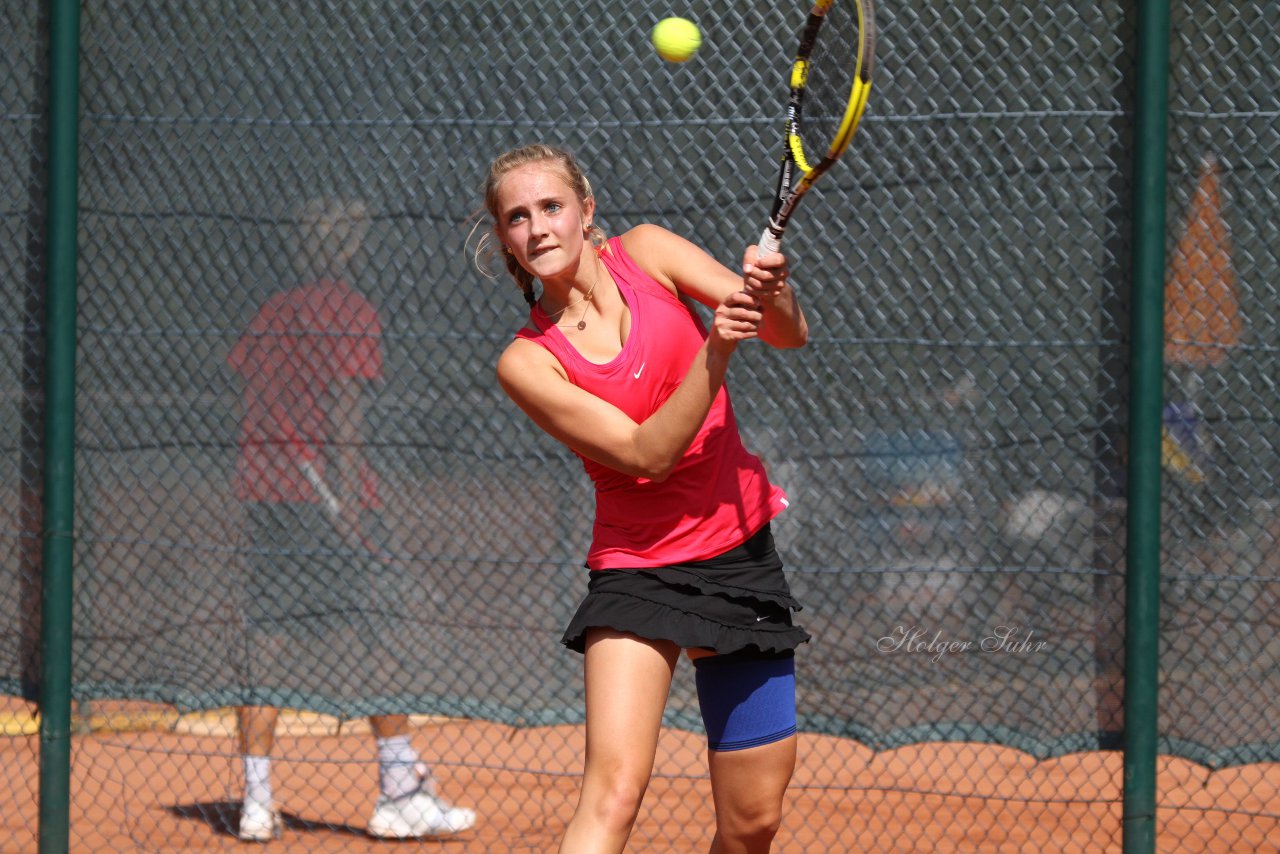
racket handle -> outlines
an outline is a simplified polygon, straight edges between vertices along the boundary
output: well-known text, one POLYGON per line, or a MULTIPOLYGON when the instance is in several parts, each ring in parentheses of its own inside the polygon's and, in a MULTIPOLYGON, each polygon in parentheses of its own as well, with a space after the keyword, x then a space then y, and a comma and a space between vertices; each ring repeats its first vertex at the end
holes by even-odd
POLYGON ((300 462, 299 465, 307 480, 324 504, 327 512, 336 519, 341 513, 341 503, 320 474, 312 462, 308 460, 300 462))
POLYGON ((764 229, 758 242, 758 255, 768 254, 778 252, 781 246, 781 234, 776 234, 771 226, 764 229))
POLYGON ((381 550, 372 546, 360 532, 347 532, 341 522, 342 504, 321 475, 312 461, 307 460, 299 463, 300 469, 321 500, 331 523, 341 538, 352 548, 360 552, 368 553, 380 564, 391 565, 392 559, 381 550))

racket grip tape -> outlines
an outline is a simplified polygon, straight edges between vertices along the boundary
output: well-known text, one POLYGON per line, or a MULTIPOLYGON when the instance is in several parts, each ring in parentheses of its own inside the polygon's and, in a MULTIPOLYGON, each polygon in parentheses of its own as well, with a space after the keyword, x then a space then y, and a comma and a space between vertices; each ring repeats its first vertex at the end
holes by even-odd
POLYGON ((773 227, 766 227, 762 233, 757 245, 758 249, 757 256, 778 252, 781 246, 781 235, 774 232, 773 227))

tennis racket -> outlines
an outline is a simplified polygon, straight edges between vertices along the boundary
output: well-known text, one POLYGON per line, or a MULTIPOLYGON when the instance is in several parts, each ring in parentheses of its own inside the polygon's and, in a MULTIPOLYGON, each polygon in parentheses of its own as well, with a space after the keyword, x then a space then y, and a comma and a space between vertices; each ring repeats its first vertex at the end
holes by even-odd
MULTIPOLYGON (((393 542, 391 546, 375 544, 362 532, 351 532, 342 519, 343 503, 312 461, 306 460, 298 462, 299 468, 320 499, 325 517, 344 544, 352 550, 352 556, 369 560, 378 566, 417 573, 422 570, 420 561, 393 542)), ((441 606, 447 602, 444 594, 434 586, 429 587, 424 582, 419 588, 432 605, 441 606)))
POLYGON ((311 460, 300 460, 297 465, 321 501, 325 517, 339 537, 347 546, 381 564, 394 565, 397 559, 384 548, 370 541, 362 532, 349 530, 342 517, 344 505, 311 460))
POLYGON ((800 35, 799 46, 790 74, 790 94, 786 112, 785 139, 777 187, 768 224, 758 241, 759 253, 777 252, 785 230, 801 199, 815 183, 847 150, 864 112, 871 85, 875 43, 874 10, 872 0, 816 0, 800 35))
POLYGON ((343 507, 341 502, 319 472, 313 461, 304 459, 298 461, 298 465, 304 476, 320 499, 331 522, 336 525, 340 522, 343 507))

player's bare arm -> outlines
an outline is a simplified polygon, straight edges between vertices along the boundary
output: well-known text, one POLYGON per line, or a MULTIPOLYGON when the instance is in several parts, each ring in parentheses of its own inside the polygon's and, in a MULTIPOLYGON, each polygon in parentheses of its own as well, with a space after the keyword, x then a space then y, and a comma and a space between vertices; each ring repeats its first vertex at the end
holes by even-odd
POLYGON ((543 430, 579 454, 621 472, 660 481, 670 474, 697 434, 724 380, 731 355, 739 342, 757 337, 760 314, 753 300, 740 291, 732 291, 717 307, 710 332, 675 392, 654 414, 639 424, 616 407, 572 384, 557 360, 543 348, 526 340, 513 340, 498 362, 497 372, 500 383, 515 403, 543 430))
POLYGON ((628 254, 654 279, 678 295, 686 295, 711 308, 718 306, 729 293, 745 290, 758 300, 763 316, 759 332, 760 339, 774 348, 794 348, 804 346, 808 336, 807 323, 789 281, 789 270, 785 256, 777 252, 758 257, 754 245, 746 250, 741 271, 737 272, 722 264, 695 244, 659 226, 641 225, 630 230, 621 237, 628 254))

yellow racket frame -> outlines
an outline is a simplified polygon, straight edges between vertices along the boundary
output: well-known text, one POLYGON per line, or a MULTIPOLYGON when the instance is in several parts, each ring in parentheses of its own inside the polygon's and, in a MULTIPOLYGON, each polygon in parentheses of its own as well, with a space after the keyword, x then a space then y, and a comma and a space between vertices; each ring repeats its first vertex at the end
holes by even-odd
POLYGON ((819 0, 812 8, 801 34, 800 45, 790 73, 790 91, 784 150, 773 211, 758 243, 761 252, 779 251, 784 231, 798 203, 818 178, 845 152, 857 130, 870 93, 875 46, 874 0, 839 0, 856 4, 858 25, 858 49, 849 96, 841 122, 823 157, 815 163, 811 162, 800 134, 803 111, 803 100, 811 65, 811 52, 826 21, 826 15, 837 0, 819 0), (797 170, 800 174, 798 181, 794 180, 797 170))
MULTIPOLYGON (((836 133, 827 150, 825 159, 832 160, 842 155, 848 147, 857 130, 866 106, 871 87, 870 68, 867 53, 872 40, 864 35, 870 32, 871 23, 866 20, 866 3, 853 0, 856 4, 859 32, 859 50, 854 69, 854 74, 846 109, 836 133)), ((787 142, 796 164, 803 173, 802 182, 806 181, 815 170, 806 153, 797 127, 788 127, 787 142)), ((798 56, 792 67, 790 82, 792 90, 803 91, 807 84, 810 62, 810 56, 798 56)), ((811 15, 824 16, 836 0, 823 0, 815 5, 811 15)))

